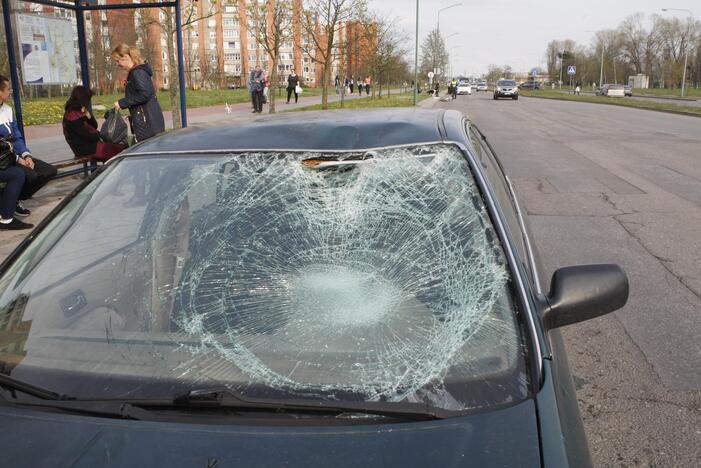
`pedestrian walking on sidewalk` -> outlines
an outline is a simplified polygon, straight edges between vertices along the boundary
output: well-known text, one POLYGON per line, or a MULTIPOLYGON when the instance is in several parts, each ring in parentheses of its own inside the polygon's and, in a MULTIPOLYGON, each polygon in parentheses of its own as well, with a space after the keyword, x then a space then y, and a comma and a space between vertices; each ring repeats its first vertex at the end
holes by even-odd
POLYGON ((352 95, 354 93, 355 83, 354 79, 352 78, 351 77, 349 84, 350 94, 352 95))
POLYGON ((112 58, 117 64, 119 68, 128 72, 127 80, 125 88, 125 97, 114 103, 114 108, 118 110, 123 109, 129 109, 130 121, 135 141, 140 142, 165 131, 165 124, 163 114, 157 99, 152 80, 153 73, 149 64, 142 61, 139 50, 126 44, 120 44, 112 52, 112 58))
POLYGON ((359 76, 357 80, 357 84, 359 96, 362 96, 362 92, 364 87, 362 78, 359 76))
POLYGON ((287 82, 287 103, 289 104, 292 93, 294 93, 295 99, 295 103, 299 102, 298 101, 298 94, 296 89, 299 84, 299 77, 292 68, 291 73, 288 77, 287 82))

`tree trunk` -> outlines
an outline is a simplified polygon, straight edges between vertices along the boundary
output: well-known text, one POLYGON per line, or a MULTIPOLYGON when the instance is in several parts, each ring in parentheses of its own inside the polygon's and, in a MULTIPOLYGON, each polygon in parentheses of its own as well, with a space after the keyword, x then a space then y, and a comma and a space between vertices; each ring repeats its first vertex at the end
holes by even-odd
POLYGON ((277 55, 272 57, 272 69, 269 81, 270 81, 270 87, 268 91, 269 103, 269 113, 272 114, 276 113, 275 105, 276 95, 276 90, 278 86, 278 73, 277 69, 278 59, 277 55))
POLYGON ((321 105, 324 110, 328 109, 328 94, 327 75, 330 68, 330 54, 325 58, 324 66, 322 72, 322 100, 321 105))

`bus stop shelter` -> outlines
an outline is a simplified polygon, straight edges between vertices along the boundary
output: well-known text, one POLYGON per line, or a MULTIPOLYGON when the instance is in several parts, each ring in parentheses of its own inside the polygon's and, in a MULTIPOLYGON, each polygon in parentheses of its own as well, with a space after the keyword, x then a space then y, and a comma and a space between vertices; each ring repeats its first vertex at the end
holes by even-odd
MULTIPOLYGON (((116 10, 135 10, 145 8, 175 8, 175 30, 177 46, 177 59, 179 84, 181 125, 184 129, 187 125, 185 82, 182 25, 181 0, 167 1, 155 1, 151 3, 126 3, 98 4, 97 0, 74 0, 70 2, 47 0, 18 0, 22 2, 34 3, 61 9, 71 10, 75 13, 76 22, 81 81, 84 86, 90 88, 90 78, 86 37, 85 17, 84 12, 89 11, 116 10)), ((15 114, 18 126, 24 136, 24 129, 21 105, 20 81, 18 71, 17 50, 14 38, 10 0, 0 0, 3 8, 3 17, 7 43, 7 48, 10 77, 13 89, 15 114)))

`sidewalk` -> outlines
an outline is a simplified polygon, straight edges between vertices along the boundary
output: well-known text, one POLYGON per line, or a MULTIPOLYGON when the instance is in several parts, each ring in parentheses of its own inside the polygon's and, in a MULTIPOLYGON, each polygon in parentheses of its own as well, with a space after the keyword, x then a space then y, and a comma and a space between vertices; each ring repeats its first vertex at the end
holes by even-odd
MULTIPOLYGON (((49 163, 72 158, 73 155, 63 136, 61 124, 25 126, 25 137, 27 145, 34 156, 49 163)), ((224 104, 213 106, 187 109, 188 126, 211 123, 215 122, 220 123, 233 122, 250 119, 268 114, 269 104, 263 105, 263 114, 252 114, 252 105, 248 103, 230 104, 230 114, 226 113, 224 104)), ((306 96, 302 94, 299 98, 299 102, 286 104, 286 96, 276 96, 276 112, 282 112, 289 109, 299 108, 321 103, 321 96, 306 96)), ((172 128, 172 116, 170 111, 163 113, 167 128, 172 128)), ((336 95, 331 88, 328 101, 333 102, 340 100, 340 96, 336 95)), ((350 96, 345 96, 345 100, 361 98, 357 93, 350 96)), ((101 125, 103 119, 99 119, 97 124, 101 125)), ((369 97, 363 93, 362 98, 369 97)), ((400 90, 392 90, 397 94, 400 90)), ((387 91, 383 90, 383 95, 387 91)))

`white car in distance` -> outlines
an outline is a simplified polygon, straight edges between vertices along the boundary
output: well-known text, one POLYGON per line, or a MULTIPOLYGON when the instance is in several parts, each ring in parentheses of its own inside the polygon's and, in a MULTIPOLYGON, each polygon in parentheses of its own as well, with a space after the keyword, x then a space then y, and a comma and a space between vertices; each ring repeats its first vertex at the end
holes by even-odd
POLYGON ((462 94, 472 95, 472 88, 469 82, 467 81, 459 81, 457 87, 457 94, 461 95, 462 94))

